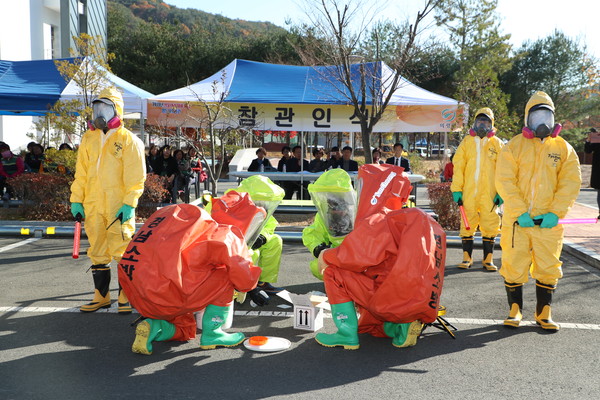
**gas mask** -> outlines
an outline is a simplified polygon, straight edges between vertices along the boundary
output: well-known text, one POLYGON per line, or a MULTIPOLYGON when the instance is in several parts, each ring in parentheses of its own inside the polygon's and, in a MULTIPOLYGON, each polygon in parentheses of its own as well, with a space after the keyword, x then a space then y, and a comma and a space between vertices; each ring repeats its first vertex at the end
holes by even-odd
POLYGON ((553 111, 543 105, 539 105, 532 108, 528 115, 527 122, 527 127, 533 132, 535 136, 541 139, 551 135, 555 127, 554 119, 554 115, 553 111))
POLYGON ((472 130, 475 132, 478 137, 483 138, 489 134, 492 130, 492 122, 487 116, 481 115, 475 119, 472 130))
POLYGON ((102 130, 106 133, 108 130, 120 127, 121 121, 116 112, 116 109, 113 102, 105 98, 99 98, 92 103, 93 115, 93 121, 88 122, 90 129, 98 129, 102 130))

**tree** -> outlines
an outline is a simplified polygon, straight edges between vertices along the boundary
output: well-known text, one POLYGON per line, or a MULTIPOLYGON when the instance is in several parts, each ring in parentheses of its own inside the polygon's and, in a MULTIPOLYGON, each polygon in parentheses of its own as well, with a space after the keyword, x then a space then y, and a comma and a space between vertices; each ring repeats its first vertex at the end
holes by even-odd
POLYGON ((471 111, 471 119, 475 117, 474 112, 481 107, 490 107, 495 113, 495 125, 499 132, 499 136, 510 137, 516 128, 516 116, 510 113, 507 106, 509 98, 501 89, 499 83, 499 76, 510 68, 510 60, 509 55, 511 47, 508 43, 510 35, 501 35, 500 30, 500 20, 496 14, 497 0, 443 0, 436 12, 436 20, 438 25, 444 27, 448 32, 459 62, 459 67, 454 76, 454 97, 468 104, 471 111))
POLYGON ((111 71, 108 62, 114 58, 113 54, 104 52, 101 37, 83 33, 78 37, 73 37, 75 44, 75 48, 70 49, 71 56, 76 57, 74 61, 64 60, 54 60, 55 65, 58 71, 67 83, 72 82, 78 86, 78 98, 71 100, 59 100, 52 107, 49 113, 34 123, 34 129, 43 132, 47 142, 43 139, 43 144, 48 145, 53 142, 59 144, 64 141, 63 135, 67 137, 66 141, 73 143, 75 137, 82 135, 87 130, 86 121, 92 119, 92 102, 102 89, 109 85, 107 74, 111 71))
MULTIPOLYGON (((168 114, 156 131, 160 136, 176 140, 179 144, 183 142, 188 148, 194 148, 200 156, 206 167, 208 177, 211 183, 211 189, 214 194, 217 190, 217 184, 227 158, 226 145, 238 138, 240 127, 233 111, 225 100, 229 92, 220 90, 225 86, 226 75, 224 71, 220 78, 212 82, 212 101, 206 101, 199 93, 191 92, 196 98, 195 104, 189 104, 183 120, 179 122, 169 118, 168 114), (186 130, 182 127, 194 127, 186 130)), ((244 127, 243 134, 247 134, 252 127, 244 127)))
POLYGON ((502 76, 502 87, 511 97, 510 108, 522 116, 526 103, 531 95, 539 89, 548 93, 555 103, 558 119, 576 120, 588 116, 592 113, 598 114, 597 102, 592 94, 597 94, 599 80, 597 62, 587 54, 577 41, 569 38, 563 33, 555 30, 551 35, 533 42, 526 42, 517 52, 512 68, 502 76))
MULTIPOLYGON (((304 36, 295 46, 305 65, 333 65, 322 79, 341 84, 345 90, 337 94, 344 97, 353 108, 355 116, 360 123, 363 147, 368 150, 371 145, 371 136, 374 127, 382 117, 394 91, 402 85, 402 78, 408 63, 414 54, 416 41, 420 33, 420 25, 441 0, 427 0, 422 10, 418 12, 412 24, 405 26, 404 30, 405 34, 396 41, 387 42, 375 33, 375 51, 361 54, 361 44, 365 41, 368 30, 379 13, 377 7, 366 5, 364 1, 340 0, 306 0, 306 16, 310 22, 294 28, 304 36), (385 49, 393 48, 396 55, 389 57, 386 61, 393 70, 393 76, 384 78, 380 74, 382 55, 381 51, 382 45, 385 49), (358 71, 351 66, 357 58, 362 59, 358 71), (381 88, 385 86, 387 90, 385 96, 381 88), (363 61, 372 61, 376 63, 369 65, 363 61), (372 99, 372 104, 366 103, 372 99)), ((365 151, 366 162, 372 162, 371 151, 365 151)), ((383 25, 381 29, 390 29, 383 25)), ((394 54, 386 51, 387 55, 394 54)))

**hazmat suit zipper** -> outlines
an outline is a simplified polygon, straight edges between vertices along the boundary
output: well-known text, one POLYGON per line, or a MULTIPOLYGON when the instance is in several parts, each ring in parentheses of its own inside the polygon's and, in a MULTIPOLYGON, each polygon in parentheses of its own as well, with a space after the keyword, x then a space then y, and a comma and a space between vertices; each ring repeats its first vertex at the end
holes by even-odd
MULTIPOLYGON (((541 169, 542 155, 544 150, 543 141, 542 139, 539 147, 539 151, 536 151, 537 144, 534 142, 534 150, 537 153, 535 166, 537 166, 537 171, 532 175, 532 179, 530 180, 531 192, 530 205, 529 203, 528 212, 531 214, 537 193, 535 188, 539 181, 540 181, 539 176, 541 173, 542 167, 541 169)), ((535 138, 532 140, 536 140, 535 138)))
POLYGON ((482 141, 479 137, 475 137, 476 153, 476 168, 474 178, 475 183, 474 192, 474 197, 478 196, 477 195, 478 189, 478 184, 480 173, 481 150, 482 141))

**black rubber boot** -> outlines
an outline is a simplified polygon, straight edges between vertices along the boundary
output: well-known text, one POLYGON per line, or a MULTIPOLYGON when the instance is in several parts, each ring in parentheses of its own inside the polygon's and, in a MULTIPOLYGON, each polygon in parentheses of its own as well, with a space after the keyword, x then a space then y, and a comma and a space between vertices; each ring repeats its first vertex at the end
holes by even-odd
POLYGON ((505 281, 505 286, 510 310, 508 318, 504 320, 504 325, 508 327, 518 327, 522 319, 523 295, 522 289, 524 284, 513 283, 509 283, 505 281))
POLYGON ((542 329, 553 332, 557 332, 560 328, 560 326, 552 320, 551 313, 551 306, 553 294, 557 286, 543 284, 536 280, 536 292, 537 302, 535 316, 536 323, 541 326, 542 329))
POLYGON ((118 313, 121 314, 131 314, 132 312, 132 308, 125 293, 122 289, 121 285, 119 283, 118 302, 118 313))
POLYGON ((473 236, 469 237, 463 237, 462 240, 463 256, 463 260, 458 266, 458 268, 467 269, 471 267, 473 263, 472 259, 473 245, 473 236))
POLYGON ((80 312, 94 312, 101 308, 109 308, 111 305, 109 289, 110 286, 111 274, 110 266, 105 264, 91 266, 93 277, 95 290, 93 299, 91 302, 80 307, 80 312))
POLYGON ((493 272, 499 269, 494 265, 493 260, 493 253, 495 245, 495 237, 483 237, 482 239, 484 258, 482 263, 484 268, 488 271, 493 272))

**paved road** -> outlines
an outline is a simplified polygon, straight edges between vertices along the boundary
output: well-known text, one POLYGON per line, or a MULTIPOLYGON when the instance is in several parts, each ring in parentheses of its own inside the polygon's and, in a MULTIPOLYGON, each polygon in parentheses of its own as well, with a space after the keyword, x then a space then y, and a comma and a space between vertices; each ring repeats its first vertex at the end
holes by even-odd
MULTIPOLYGON (((565 278, 560 282, 553 315, 564 327, 559 333, 549 334, 530 324, 510 331, 497 323, 506 316, 507 306, 501 277, 497 274, 484 272, 480 267, 465 271, 456 269, 461 254, 458 249, 449 249, 442 302, 448 309, 448 320, 458 328, 456 341, 443 332, 430 327, 415 348, 397 349, 391 346, 391 340, 361 335, 361 348, 357 351, 324 348, 313 342, 314 333, 293 330, 289 310, 278 307, 283 301, 274 300, 256 316, 234 316, 234 329, 245 333, 286 337, 293 345, 288 351, 277 353, 255 353, 242 348, 203 351, 198 349, 198 339, 185 343, 158 343, 152 356, 144 356, 130 352, 135 330, 129 325, 136 316, 120 316, 113 310, 81 315, 75 308, 91 298, 91 273, 85 273, 89 263, 85 258, 74 260, 69 258, 71 242, 65 239, 38 239, 0 238, 0 283, 0 399, 114 399, 125 398, 172 399, 203 398, 239 399, 290 398, 294 399, 403 398, 457 399, 554 398, 560 399, 597 398, 600 388, 598 376, 600 355, 600 277, 598 272, 565 255, 565 278)), ((308 273, 309 254, 302 246, 285 244, 279 284, 294 292, 323 291, 323 285, 308 273)), ((525 286, 525 318, 531 322, 534 304, 534 284, 525 286)), ((236 308, 237 315, 252 310, 248 303, 236 308)), ((334 332, 332 319, 326 318, 325 331, 334 332)), ((114 280, 112 294, 116 296, 116 284, 114 280)))

